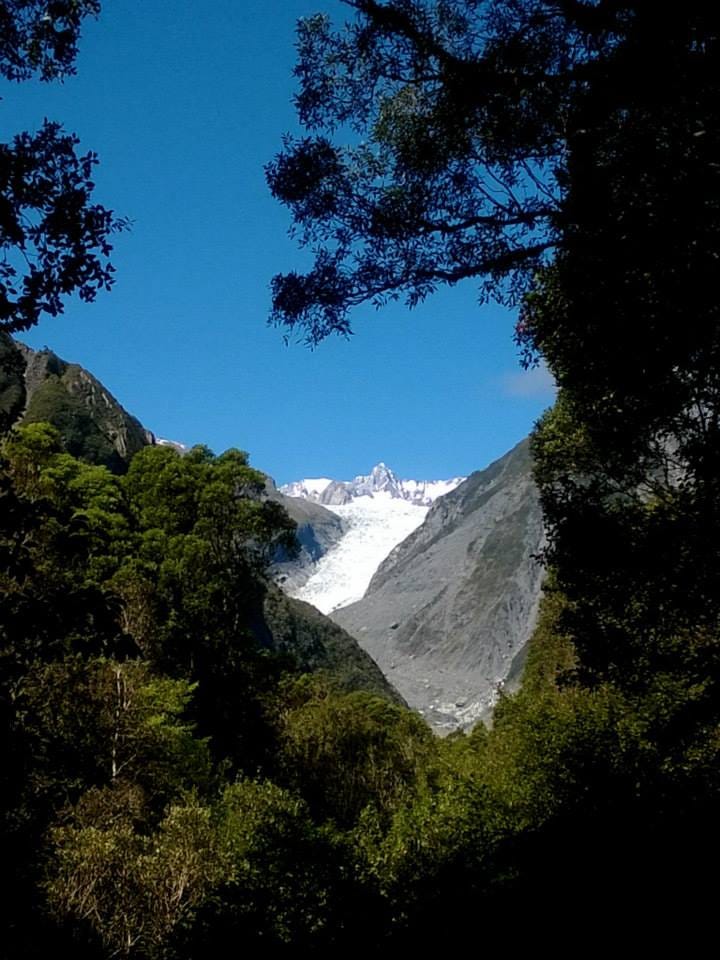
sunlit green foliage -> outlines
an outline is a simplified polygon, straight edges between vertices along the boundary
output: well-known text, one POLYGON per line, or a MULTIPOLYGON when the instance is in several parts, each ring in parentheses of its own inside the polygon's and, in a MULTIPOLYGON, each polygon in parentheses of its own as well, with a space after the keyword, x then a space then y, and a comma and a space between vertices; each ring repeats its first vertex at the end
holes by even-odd
POLYGON ((194 687, 186 681, 155 674, 146 662, 135 660, 120 662, 76 656, 60 662, 34 665, 24 677, 17 692, 17 710, 24 729, 25 748, 33 761, 28 771, 26 790, 37 795, 48 789, 56 793, 56 802, 71 798, 87 784, 110 785, 126 780, 142 787, 147 797, 160 805, 183 788, 208 784, 210 765, 206 742, 194 738, 192 726, 182 719, 191 699, 194 687))
POLYGON ((423 779, 434 746, 430 731, 417 715, 376 696, 362 692, 340 694, 320 678, 306 677, 285 687, 279 719, 279 752, 281 769, 290 784, 306 798, 315 816, 322 821, 329 820, 343 828, 353 827, 369 805, 386 818, 398 804, 414 795, 423 779))
POLYGON ((313 823, 306 805, 299 797, 268 781, 242 780, 228 787, 219 799, 216 809, 217 841, 224 871, 221 884, 201 918, 198 939, 205 949, 221 951, 227 942, 236 942, 258 949, 264 944, 302 948, 323 943, 326 938, 333 892, 333 876, 329 846, 313 823))
POLYGON ((14 855, 24 860, 21 873, 33 876, 40 864, 27 854, 66 803, 75 803, 87 789, 129 783, 143 792, 148 809, 156 812, 186 788, 211 788, 209 742, 216 759, 255 769, 273 738, 261 697, 282 667, 275 657, 259 648, 250 629, 262 602, 265 567, 277 542, 292 546, 293 525, 275 504, 266 505, 262 494, 264 479, 248 467, 246 456, 231 452, 217 458, 203 448, 183 458, 175 450, 150 450, 128 478, 115 477, 106 468, 83 463, 65 452, 60 432, 46 424, 32 423, 6 436, 0 466, 0 663, 0 710, 7 751, 3 768, 3 828, 14 855), (174 479, 162 497, 156 481, 161 463, 174 479), (189 709, 195 723, 180 718, 189 709))
POLYGON ((70 813, 67 823, 50 831, 53 854, 50 877, 45 885, 51 910, 63 918, 72 917, 98 937, 110 956, 161 956, 169 935, 203 900, 223 875, 224 867, 209 809, 191 794, 170 805, 156 828, 148 832, 142 796, 131 788, 90 790, 70 813))

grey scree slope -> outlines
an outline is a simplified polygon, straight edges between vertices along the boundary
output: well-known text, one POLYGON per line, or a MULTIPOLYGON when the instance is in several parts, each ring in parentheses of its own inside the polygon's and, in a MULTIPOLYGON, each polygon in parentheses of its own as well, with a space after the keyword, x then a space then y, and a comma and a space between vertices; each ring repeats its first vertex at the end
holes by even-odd
POLYGON ((513 678, 535 623, 543 575, 542 567, 536 557, 543 545, 543 524, 537 492, 532 479, 528 440, 524 441, 485 470, 474 473, 455 490, 436 501, 422 525, 393 550, 377 570, 363 599, 331 614, 332 618, 359 641, 410 705, 420 710, 429 722, 442 731, 467 726, 488 715, 501 686, 513 678))

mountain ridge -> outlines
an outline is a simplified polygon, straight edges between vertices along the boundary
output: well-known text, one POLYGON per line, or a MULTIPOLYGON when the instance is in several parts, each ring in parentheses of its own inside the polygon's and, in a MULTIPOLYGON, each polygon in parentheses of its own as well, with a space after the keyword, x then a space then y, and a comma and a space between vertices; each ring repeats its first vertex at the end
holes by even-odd
POLYGON ((336 480, 327 478, 310 478, 285 484, 279 488, 280 492, 290 497, 309 500, 328 506, 344 505, 360 497, 366 496, 373 497, 383 493, 394 499, 400 499, 422 506, 429 506, 439 497, 453 489, 466 478, 458 477, 442 480, 422 480, 400 479, 384 461, 378 461, 367 475, 358 475, 351 481, 336 480))
POLYGON ((0 429, 6 430, 16 423, 49 422, 59 430, 69 453, 83 460, 104 465, 115 472, 122 472, 134 453, 146 446, 156 443, 154 435, 129 413, 100 381, 80 365, 63 360, 50 349, 34 350, 4 333, 0 333, 0 429))

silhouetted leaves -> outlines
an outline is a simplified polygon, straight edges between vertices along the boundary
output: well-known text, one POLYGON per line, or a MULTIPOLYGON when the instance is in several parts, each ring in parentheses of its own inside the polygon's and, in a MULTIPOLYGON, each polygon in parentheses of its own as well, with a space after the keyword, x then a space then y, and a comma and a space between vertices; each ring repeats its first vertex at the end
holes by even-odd
MULTIPOLYGON (((26 330, 36 324, 44 313, 54 317, 62 312, 65 299, 74 292, 84 301, 93 301, 99 289, 109 289, 113 282, 113 268, 108 259, 111 251, 110 235, 127 227, 129 223, 91 200, 93 191, 92 171, 98 160, 93 152, 77 155, 78 136, 65 132, 60 124, 46 119, 38 131, 18 133, 11 141, 0 145, 0 329, 12 332, 26 330)), ((73 73, 82 18, 99 13, 99 0, 5 1, 0 3, 0 74, 10 80, 29 80, 35 73, 45 82, 73 73)))

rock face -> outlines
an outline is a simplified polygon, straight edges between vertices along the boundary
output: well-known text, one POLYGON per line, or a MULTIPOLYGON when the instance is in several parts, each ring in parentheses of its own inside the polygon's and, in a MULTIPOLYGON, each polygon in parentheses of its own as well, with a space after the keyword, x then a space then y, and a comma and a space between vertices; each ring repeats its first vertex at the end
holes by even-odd
POLYGON ((423 524, 393 550, 377 570, 363 599, 334 612, 331 617, 359 640, 411 706, 418 708, 436 728, 466 726, 487 714, 527 642, 535 622, 543 572, 536 557, 543 544, 543 523, 532 475, 527 439, 485 470, 473 474, 458 487, 434 503, 423 524))
POLYGON ((267 477, 266 492, 269 497, 282 505, 297 525, 297 536, 300 546, 299 556, 291 559, 283 555, 278 556, 272 572, 274 578, 290 595, 303 586, 312 574, 317 561, 336 545, 346 532, 346 525, 342 518, 318 503, 311 500, 289 497, 279 492, 272 479, 267 477))
POLYGON ((134 453, 154 441, 153 435, 143 427, 135 417, 131 416, 96 378, 77 364, 67 363, 49 350, 35 351, 3 334, 0 338, 0 429, 6 429, 18 422, 49 421, 61 431, 67 451, 85 461, 104 465, 115 471, 122 471, 134 453))
POLYGON ((348 485, 341 481, 332 481, 319 497, 318 502, 327 506, 334 506, 345 505, 353 501, 353 494, 351 489, 348 485))

